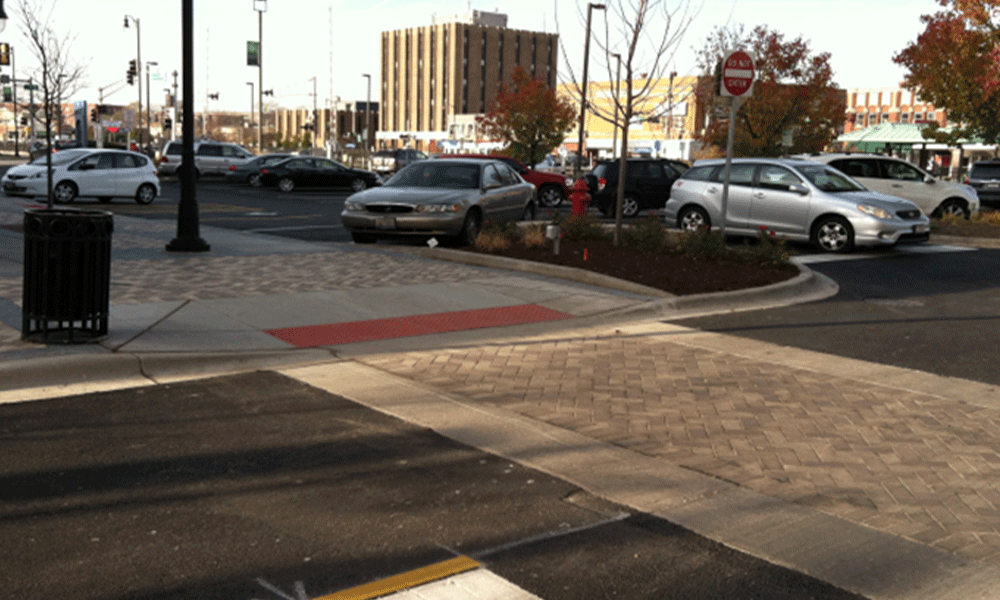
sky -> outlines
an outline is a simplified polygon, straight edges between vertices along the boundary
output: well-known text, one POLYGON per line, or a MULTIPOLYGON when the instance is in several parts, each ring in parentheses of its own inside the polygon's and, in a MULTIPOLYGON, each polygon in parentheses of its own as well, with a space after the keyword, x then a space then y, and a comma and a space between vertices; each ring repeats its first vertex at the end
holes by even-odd
MULTIPOLYGON (((258 68, 246 66, 246 41, 258 39, 258 27, 262 20, 264 88, 273 90, 275 103, 286 108, 312 108, 314 86, 319 107, 327 105, 330 98, 363 101, 368 93, 364 73, 372 74, 372 101, 378 101, 380 32, 432 24, 432 18, 475 10, 507 13, 509 28, 559 33, 564 52, 558 69, 562 80, 571 68, 579 74, 582 63, 586 0, 495 0, 487 3, 465 0, 194 0, 195 101, 197 109, 250 111, 252 94, 256 103, 258 68), (219 100, 205 100, 209 93, 219 93, 219 100), (266 5, 263 14, 254 8, 266 5)), ((785 34, 787 40, 802 36, 813 53, 830 52, 836 83, 843 88, 895 86, 905 74, 891 59, 924 30, 919 17, 939 10, 934 0, 704 0, 697 12, 698 0, 685 0, 693 8, 686 34, 675 44, 670 69, 681 75, 697 75, 694 54, 716 27, 744 24, 748 30, 761 23, 785 34)), ((133 17, 138 19, 142 61, 159 63, 151 69, 150 97, 154 107, 161 105, 173 79, 171 73, 181 69, 181 0, 3 0, 9 20, 0 37, 14 48, 17 79, 27 78, 38 66, 18 16, 18 7, 34 3, 58 37, 66 38, 79 61, 86 66, 86 84, 72 99, 97 103, 102 88, 107 103, 126 104, 137 101, 138 88, 123 84, 129 60, 136 56, 137 36, 133 17), (126 15, 130 15, 128 28, 122 27, 126 15)), ((606 24, 615 45, 615 16, 594 10, 591 29, 603 36, 606 24)), ((607 79, 606 62, 591 46, 590 80, 607 79)), ((665 27, 659 20, 648 29, 659 34, 665 27)), ((667 6, 677 7, 680 0, 664 0, 667 6)), ((145 76, 142 103, 146 103, 145 76)))

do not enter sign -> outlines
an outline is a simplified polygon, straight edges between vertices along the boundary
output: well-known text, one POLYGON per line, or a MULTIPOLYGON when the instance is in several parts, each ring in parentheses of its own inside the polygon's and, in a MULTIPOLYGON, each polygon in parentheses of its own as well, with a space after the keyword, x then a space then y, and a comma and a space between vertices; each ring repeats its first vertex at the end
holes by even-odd
POLYGON ((741 50, 737 50, 727 55, 723 61, 721 95, 725 96, 738 97, 748 96, 752 94, 752 86, 755 75, 754 59, 747 53, 741 50))

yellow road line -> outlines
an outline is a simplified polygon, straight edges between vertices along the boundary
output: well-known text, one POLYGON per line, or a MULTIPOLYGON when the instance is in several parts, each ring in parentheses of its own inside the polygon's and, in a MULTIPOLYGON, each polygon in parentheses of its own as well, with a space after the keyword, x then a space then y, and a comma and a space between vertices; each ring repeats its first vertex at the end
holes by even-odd
POLYGON ((453 575, 481 567, 481 563, 465 556, 461 556, 446 561, 411 571, 314 599, 315 600, 365 600, 386 595, 402 590, 445 578, 453 575))

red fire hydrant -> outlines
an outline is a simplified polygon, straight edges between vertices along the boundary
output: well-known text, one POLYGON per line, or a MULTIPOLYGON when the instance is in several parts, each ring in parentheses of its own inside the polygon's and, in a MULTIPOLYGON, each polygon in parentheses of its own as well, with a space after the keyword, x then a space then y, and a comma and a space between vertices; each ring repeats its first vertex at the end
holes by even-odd
POLYGON ((586 181, 581 177, 574 184, 569 197, 572 203, 571 216, 585 215, 587 211, 587 207, 591 199, 586 181))

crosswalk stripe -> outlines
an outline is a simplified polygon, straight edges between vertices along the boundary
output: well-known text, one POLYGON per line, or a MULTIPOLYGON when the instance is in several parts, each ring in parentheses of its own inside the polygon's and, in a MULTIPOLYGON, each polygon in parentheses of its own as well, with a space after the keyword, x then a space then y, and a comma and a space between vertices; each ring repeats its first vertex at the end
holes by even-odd
POLYGON ((313 600, 367 600, 449 577, 456 574, 479 568, 481 563, 465 556, 460 556, 449 560, 431 565, 345 590, 330 595, 322 596, 313 600))

